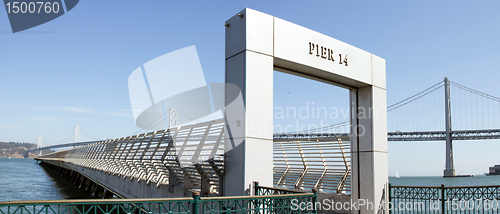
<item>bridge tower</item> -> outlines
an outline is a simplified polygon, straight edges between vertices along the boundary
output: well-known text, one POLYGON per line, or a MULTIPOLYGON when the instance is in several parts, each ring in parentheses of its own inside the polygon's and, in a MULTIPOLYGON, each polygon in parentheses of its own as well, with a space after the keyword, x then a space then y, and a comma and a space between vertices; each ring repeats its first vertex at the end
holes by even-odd
POLYGON ((452 140, 451 133, 452 129, 451 118, 451 110, 450 89, 450 84, 449 80, 445 77, 444 81, 445 97, 445 126, 446 138, 445 136, 446 144, 446 167, 444 171, 444 177, 451 177, 455 176, 455 172, 454 168, 453 159, 452 140))
POLYGON ((79 143, 80 137, 80 126, 76 125, 74 129, 74 148, 77 142, 78 143, 79 143))
POLYGON ((42 154, 42 150, 39 149, 42 148, 42 136, 38 136, 37 141, 37 156, 41 156, 42 154))

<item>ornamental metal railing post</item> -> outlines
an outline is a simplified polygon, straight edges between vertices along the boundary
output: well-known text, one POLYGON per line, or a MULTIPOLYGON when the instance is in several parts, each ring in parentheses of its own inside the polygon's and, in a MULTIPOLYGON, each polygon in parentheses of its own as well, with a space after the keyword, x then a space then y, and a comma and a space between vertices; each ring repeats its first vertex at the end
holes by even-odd
MULTIPOLYGON (((254 209, 254 213, 259 213, 258 209, 262 207, 262 204, 257 198, 252 205, 251 204, 253 211, 254 209)), ((253 196, 258 196, 259 194, 259 183, 258 181, 254 181, 253 184, 253 196)))
POLYGON ((390 205, 391 205, 393 201, 392 196, 392 191, 390 182, 388 186, 389 188, 388 187, 389 192, 388 190, 389 194, 388 196, 389 200, 389 204, 388 202, 387 207, 389 210, 389 214, 392 214, 392 210, 394 206, 393 204, 391 208, 390 205))
POLYGON ((317 214, 318 208, 316 207, 318 199, 318 196, 317 189, 313 188, 312 191, 314 194, 312 198, 313 206, 313 210, 314 208, 313 213, 316 214, 317 214))
POLYGON ((441 184, 441 207, 440 212, 441 214, 445 214, 446 213, 445 202, 445 185, 443 184, 441 184))
POLYGON ((254 181, 254 194, 255 196, 259 195, 259 182, 258 181, 254 181))
POLYGON ((192 211, 193 214, 200 214, 200 193, 198 192, 193 192, 193 196, 192 211))

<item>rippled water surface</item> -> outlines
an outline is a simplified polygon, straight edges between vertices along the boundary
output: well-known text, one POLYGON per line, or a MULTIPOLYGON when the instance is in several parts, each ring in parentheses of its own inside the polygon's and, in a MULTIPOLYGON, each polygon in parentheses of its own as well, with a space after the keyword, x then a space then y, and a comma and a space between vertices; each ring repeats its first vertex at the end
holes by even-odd
POLYGON ((16 159, 0 158, 0 201, 34 200, 76 199, 80 199, 91 198, 90 194, 79 188, 50 170, 42 167, 33 159, 16 159))

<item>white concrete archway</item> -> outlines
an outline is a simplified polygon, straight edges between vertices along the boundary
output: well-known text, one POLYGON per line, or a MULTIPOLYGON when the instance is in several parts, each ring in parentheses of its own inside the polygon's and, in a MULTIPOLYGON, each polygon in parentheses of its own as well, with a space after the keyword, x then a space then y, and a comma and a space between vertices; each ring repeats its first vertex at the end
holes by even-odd
MULTIPOLYGON (((372 54, 322 34, 275 17, 250 9, 245 9, 226 22, 226 43, 225 47, 226 69, 226 83, 239 85, 246 109, 233 109, 226 107, 226 111, 237 112, 231 116, 225 115, 226 123, 238 124, 225 132, 225 172, 223 189, 224 195, 248 195, 253 181, 259 181, 261 186, 273 186, 273 119, 272 115, 273 103, 273 70, 284 72, 350 89, 351 122, 352 200, 361 199, 374 203, 387 202, 387 127, 386 104, 385 60, 372 54), (242 142, 238 145, 234 144, 235 140, 242 142)), ((353 211, 353 213, 375 213, 381 210, 376 208, 372 210, 362 207, 361 211, 353 211)))

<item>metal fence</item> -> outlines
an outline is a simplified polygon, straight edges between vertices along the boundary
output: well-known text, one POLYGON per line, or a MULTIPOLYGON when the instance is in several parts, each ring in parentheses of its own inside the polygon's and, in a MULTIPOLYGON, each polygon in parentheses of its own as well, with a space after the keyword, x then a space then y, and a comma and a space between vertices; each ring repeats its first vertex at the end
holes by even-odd
MULTIPOLYGON (((273 187, 264 187, 259 185, 259 182, 254 182, 254 194, 257 195, 276 195, 295 194, 299 194, 306 193, 309 191, 297 190, 285 188, 273 187)), ((318 192, 314 188, 312 192, 314 193, 318 192)))
POLYGON ((410 186, 390 186, 389 198, 391 203, 389 207, 392 214, 418 214, 422 213, 441 214, 459 214, 463 213, 468 214, 494 214, 499 213, 500 209, 499 205, 500 195, 500 186, 476 186, 454 187, 446 187, 442 185, 439 187, 410 186))
MULTIPOLYGON (((224 144, 223 140, 224 132, 224 119, 151 132, 115 139, 111 139, 42 156, 38 159, 45 160, 57 160, 123 177, 139 179, 154 183, 158 186, 171 183, 184 186, 187 191, 200 191, 202 196, 212 196, 220 193, 219 184, 224 174, 224 144)), ((314 188, 320 191, 341 193, 350 192, 350 146, 349 135, 329 135, 314 139, 289 135, 280 137, 273 143, 274 185, 288 188, 303 189, 310 189, 314 188)))
POLYGON ((223 143, 224 120, 216 120, 197 124, 178 127, 166 130, 162 130, 115 139, 110 139, 97 143, 49 154, 39 157, 42 160, 57 160, 92 169, 101 171, 115 175, 143 180, 161 185, 167 185, 171 182, 182 185, 188 190, 201 191, 203 196, 218 193, 219 182, 223 173, 223 156, 224 150, 223 143))
POLYGON ((274 184, 281 187, 304 189, 317 189, 321 191, 341 193, 350 192, 351 181, 350 176, 351 172, 350 161, 350 138, 346 136, 342 137, 337 137, 317 139, 287 140, 275 140, 274 145, 274 184))
MULTIPOLYGON (((229 213, 233 214, 254 213, 287 213, 291 214, 300 213, 304 213, 317 214, 316 210, 301 209, 297 204, 315 203, 317 200, 317 193, 296 193, 290 194, 259 195, 253 196, 227 197, 201 197, 196 193, 190 198, 154 199, 113 199, 91 200, 68 200, 34 201, 0 202, 0 214, 108 214, 150 214, 154 213, 161 214, 210 214, 229 213)), ((256 192, 266 192, 265 190, 274 188, 256 186, 256 192)))

